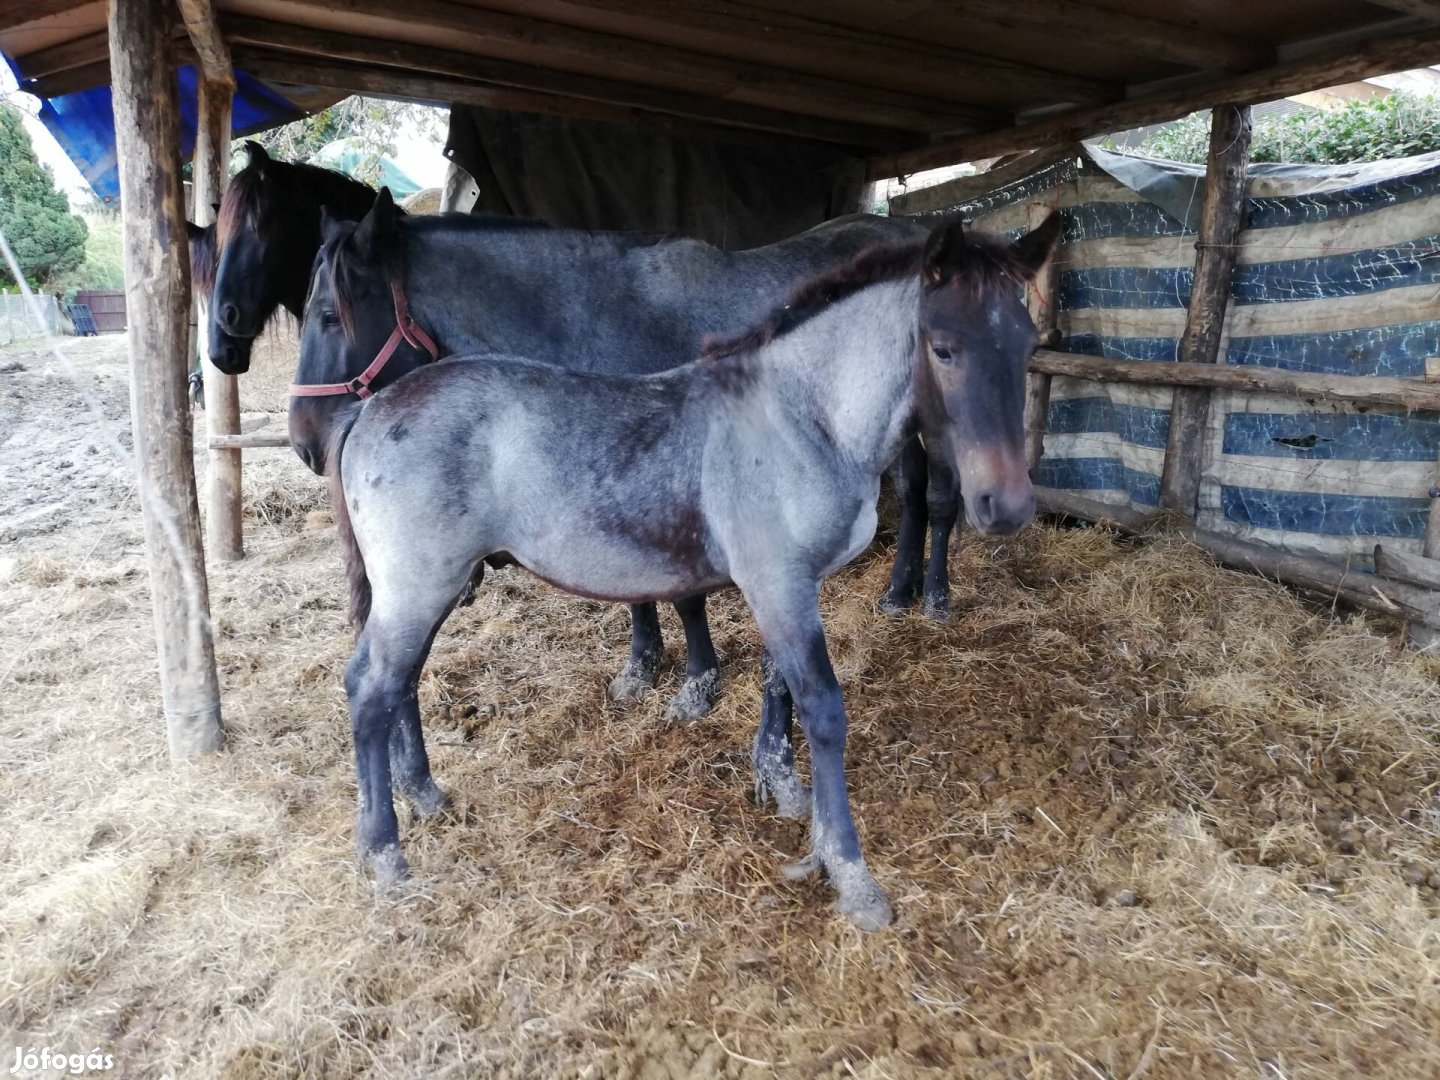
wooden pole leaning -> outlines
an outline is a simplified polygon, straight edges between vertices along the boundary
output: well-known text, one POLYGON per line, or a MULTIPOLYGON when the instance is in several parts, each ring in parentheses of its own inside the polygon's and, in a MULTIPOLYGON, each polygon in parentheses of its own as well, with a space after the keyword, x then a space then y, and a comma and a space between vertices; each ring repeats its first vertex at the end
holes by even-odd
POLYGON ((133 436, 158 649, 160 683, 172 759, 183 759, 218 750, 224 741, 193 460, 193 436, 187 393, 188 359, 189 266, 180 171, 180 133, 173 45, 174 10, 166 0, 110 0, 108 14, 116 142, 122 206, 133 436))
MULTIPOLYGON (((1205 193, 1196 252, 1194 278, 1185 329, 1180 342, 1178 359, 1185 363, 1213 364, 1218 361, 1239 233, 1243 224, 1246 176, 1250 153, 1251 119, 1249 106, 1220 105, 1212 111, 1205 193)), ((1195 517, 1205 450, 1205 436, 1211 390, 1179 387, 1174 392, 1160 492, 1160 506, 1195 517)))

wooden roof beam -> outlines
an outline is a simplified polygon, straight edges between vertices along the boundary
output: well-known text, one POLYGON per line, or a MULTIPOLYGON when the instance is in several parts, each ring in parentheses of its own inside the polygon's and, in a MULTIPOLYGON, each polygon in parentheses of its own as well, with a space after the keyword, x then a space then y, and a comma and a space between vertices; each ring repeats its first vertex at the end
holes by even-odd
POLYGON ((1371 5, 1422 18, 1427 20, 1440 22, 1440 0, 1365 0, 1371 5))
POLYGON ((1111 48, 1198 69, 1218 68, 1244 70, 1273 62, 1274 54, 1270 47, 1221 34, 1197 24, 1183 25, 1117 11, 1074 0, 1006 0, 1004 4, 989 0, 947 0, 944 10, 971 18, 976 22, 1001 28, 1046 32, 1061 42, 1099 48, 1111 48))
MULTIPOLYGON (((420 49, 430 58, 423 64, 381 68, 372 62, 350 63, 246 44, 244 34, 232 35, 232 54, 237 67, 263 79, 303 83, 356 93, 465 104, 517 111, 602 120, 676 131, 694 129, 698 120, 707 134, 717 137, 725 126, 839 145, 853 150, 914 139, 912 134, 642 87, 586 77, 585 95, 499 84, 427 70, 446 65, 445 58, 455 55, 420 49)), ((546 73, 513 63, 512 68, 529 70, 529 82, 538 87, 551 86, 546 73)), ((464 56, 469 71, 480 71, 479 65, 499 62, 464 56)), ((406 48, 387 42, 376 42, 375 48, 406 48)), ((564 83, 573 91, 581 88, 574 83, 564 83)))
POLYGON ((0 9, 0 32, 6 31, 74 10, 87 5, 92 0, 22 0, 22 2, 8 4, 0 9))
POLYGON ((108 61, 108 30, 101 30, 53 46, 49 48, 32 52, 16 61, 23 79, 38 79, 74 69, 88 66, 103 60, 108 61))
POLYGON ((1083 103, 1114 100, 1122 96, 1120 86, 1035 66, 881 33, 862 31, 788 11, 733 0, 564 0, 546 5, 555 15, 601 11, 761 46, 775 43, 815 45, 823 61, 913 73, 918 66, 964 74, 964 82, 991 81, 1002 83, 1009 91, 1035 95, 1037 100, 1083 103))
MULTIPOLYGON (((914 94, 799 73, 752 62, 720 57, 444 0, 406 0, 398 5, 392 0, 323 0, 324 10, 450 32, 466 42, 465 51, 489 41, 510 51, 519 50, 543 55, 565 54, 608 71, 624 67, 641 79, 649 75, 713 84, 714 95, 759 104, 757 96, 785 102, 788 110, 823 116, 842 116, 866 124, 923 132, 982 130, 995 124, 998 113, 914 94)), ((296 18, 304 19, 304 6, 293 7, 296 18)), ((538 67, 551 68, 547 61, 537 61, 538 67)))
POLYGON ((873 159, 870 166, 871 179, 882 179, 1026 149, 1031 149, 1169 121, 1219 103, 1256 104, 1319 88, 1351 82, 1390 72, 1440 63, 1440 29, 1383 37, 1225 79, 1104 106, 1070 111, 1018 126, 937 142, 919 149, 873 159))
POLYGON ((228 47, 220 32, 212 0, 177 0, 185 29, 197 55, 202 76, 208 81, 233 87, 234 75, 228 47))

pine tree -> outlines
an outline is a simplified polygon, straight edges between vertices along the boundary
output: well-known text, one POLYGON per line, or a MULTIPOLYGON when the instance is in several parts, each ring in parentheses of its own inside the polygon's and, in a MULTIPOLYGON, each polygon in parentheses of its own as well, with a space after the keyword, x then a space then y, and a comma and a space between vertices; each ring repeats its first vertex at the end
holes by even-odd
MULTIPOLYGON (((84 220, 70 213, 66 196, 56 188, 51 170, 38 161, 18 109, 0 102, 0 225, 27 279, 34 285, 45 285, 64 272, 78 267, 84 258, 87 229, 84 220)), ((9 265, 0 260, 0 282, 15 285, 9 265)))

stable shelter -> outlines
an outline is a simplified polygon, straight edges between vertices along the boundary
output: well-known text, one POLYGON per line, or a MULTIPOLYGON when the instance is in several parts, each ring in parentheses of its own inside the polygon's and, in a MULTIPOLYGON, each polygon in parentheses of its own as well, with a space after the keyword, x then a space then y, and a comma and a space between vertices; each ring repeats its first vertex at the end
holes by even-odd
MULTIPOLYGON (((1217 387, 1426 408, 1440 408, 1440 388, 1413 377, 1337 375, 1218 363, 1244 202, 1250 104, 1440 60, 1440 0, 1176 0, 1159 7, 1145 0, 763 1, 735 3, 706 0, 414 0, 400 5, 360 0, 29 0, 0 10, 0 52, 57 117, 79 96, 108 85, 125 241, 134 425, 169 742, 176 758, 218 749, 223 738, 185 384, 190 296, 180 175, 182 157, 193 152, 196 214, 203 217, 222 190, 231 137, 351 92, 457 104, 471 114, 465 129, 452 123, 451 152, 481 184, 482 208, 544 213, 570 225, 688 228, 736 245, 751 239, 728 219, 744 220, 769 168, 772 189, 796 184, 804 205, 781 199, 767 213, 789 225, 841 209, 854 184, 962 162, 1000 158, 981 190, 1037 168, 1036 153, 1058 161, 1088 137, 1214 108, 1211 152, 1196 229, 1193 277, 1175 362, 1158 364, 1050 350, 1037 357, 1031 390, 1032 444, 1038 462, 1053 376, 1176 385, 1156 501, 1191 520, 1198 504, 1210 394, 1217 387), (647 168, 636 167, 637 143, 620 131, 666 141, 647 168), (615 218, 634 206, 663 207, 663 217, 615 218), (715 162, 749 162, 733 174, 715 162), (688 179, 711 180, 693 196, 688 179)), ((1188 525, 1188 532, 1222 557, 1440 627, 1440 611, 1427 588, 1366 576, 1314 557, 1286 555, 1188 525)), ((234 380, 207 372, 209 556, 240 557, 238 394, 234 380)), ((1138 512, 1050 489, 1042 494, 1050 508, 1139 528, 1138 512)), ((1054 325, 1054 274, 1031 297, 1041 324, 1054 325)), ((1440 554, 1440 522, 1431 514, 1422 559, 1440 554)))

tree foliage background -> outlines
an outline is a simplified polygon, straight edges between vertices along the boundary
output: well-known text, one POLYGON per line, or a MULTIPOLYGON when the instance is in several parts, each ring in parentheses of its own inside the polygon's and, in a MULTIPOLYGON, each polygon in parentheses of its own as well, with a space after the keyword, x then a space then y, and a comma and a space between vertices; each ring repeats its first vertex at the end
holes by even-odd
MULTIPOLYGON (((1253 126, 1251 158, 1256 162, 1318 164, 1345 164, 1410 156, 1440 150, 1440 98, 1396 91, 1384 97, 1350 101, 1335 109, 1258 119, 1253 126)), ((1197 113, 1146 137, 1137 148, 1140 153, 1181 162, 1204 163, 1208 151, 1209 113, 1197 113)))
MULTIPOLYGON (((59 282, 66 273, 80 266, 85 257, 87 230, 84 220, 70 212, 67 197, 57 189, 50 169, 38 161, 18 108, 0 100, 0 227, 13 249, 23 273, 32 285, 45 286, 59 282)), ((0 261, 0 283, 16 285, 8 265, 0 261)))
MULTIPOLYGON (((309 162, 328 144, 342 139, 359 153, 360 161, 352 173, 355 179, 375 186, 380 179, 382 159, 397 152, 396 138, 405 129, 417 129, 427 134, 443 123, 444 112, 433 107, 353 95, 316 114, 253 136, 272 156, 289 161, 309 162)), ((235 146, 237 154, 243 145, 238 141, 235 146)), ((243 154, 238 163, 243 165, 243 154)))

